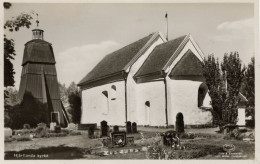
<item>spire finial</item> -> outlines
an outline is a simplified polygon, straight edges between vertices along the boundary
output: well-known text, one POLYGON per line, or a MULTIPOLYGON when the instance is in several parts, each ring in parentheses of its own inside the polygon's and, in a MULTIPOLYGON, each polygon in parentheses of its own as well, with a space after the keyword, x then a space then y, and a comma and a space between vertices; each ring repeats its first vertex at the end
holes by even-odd
POLYGON ((37 28, 39 24, 38 16, 38 13, 36 13, 37 17, 36 24, 37 22, 37 28))

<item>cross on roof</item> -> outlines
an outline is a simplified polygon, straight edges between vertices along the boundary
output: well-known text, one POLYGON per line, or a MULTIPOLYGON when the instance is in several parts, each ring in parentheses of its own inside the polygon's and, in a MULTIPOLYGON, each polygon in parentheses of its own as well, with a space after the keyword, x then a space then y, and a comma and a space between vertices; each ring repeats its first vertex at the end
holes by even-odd
POLYGON ((39 22, 38 18, 38 14, 36 14, 37 16, 37 21, 36 19, 37 27, 38 27, 39 22))

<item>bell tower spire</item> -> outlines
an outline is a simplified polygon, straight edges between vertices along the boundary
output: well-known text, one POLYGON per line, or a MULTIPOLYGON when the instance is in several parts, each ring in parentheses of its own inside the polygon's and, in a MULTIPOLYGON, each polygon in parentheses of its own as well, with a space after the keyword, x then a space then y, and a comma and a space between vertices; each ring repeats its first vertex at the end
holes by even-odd
POLYGON ((39 39, 43 40, 43 35, 44 31, 38 28, 39 26, 38 14, 36 14, 37 16, 37 21, 36 19, 37 27, 37 28, 32 30, 33 34, 32 40, 33 39, 39 39))

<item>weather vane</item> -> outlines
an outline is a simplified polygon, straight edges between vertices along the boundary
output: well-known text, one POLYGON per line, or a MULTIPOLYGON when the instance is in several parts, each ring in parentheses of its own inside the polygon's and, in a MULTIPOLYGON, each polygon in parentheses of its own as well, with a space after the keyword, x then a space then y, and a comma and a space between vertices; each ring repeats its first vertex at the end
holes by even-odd
POLYGON ((39 23, 38 17, 38 13, 36 13, 37 17, 36 24, 37 22, 37 28, 39 23))

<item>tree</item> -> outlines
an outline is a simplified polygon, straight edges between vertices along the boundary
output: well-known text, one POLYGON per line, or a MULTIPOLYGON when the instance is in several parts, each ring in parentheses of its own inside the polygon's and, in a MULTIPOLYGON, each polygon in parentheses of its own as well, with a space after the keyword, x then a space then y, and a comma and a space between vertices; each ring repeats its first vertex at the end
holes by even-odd
POLYGON ((244 75, 245 67, 242 68, 241 60, 239 58, 239 54, 236 52, 232 52, 228 55, 226 53, 221 64, 221 68, 220 70, 218 59, 216 60, 213 55, 209 55, 208 57, 204 59, 203 68, 203 74, 206 80, 207 85, 209 90, 209 94, 211 98, 212 112, 214 120, 213 121, 220 126, 230 123, 235 124, 237 120, 237 112, 238 106, 237 108, 239 98, 238 95, 240 90, 244 75))
POLYGON ((221 67, 224 79, 226 83, 226 89, 227 95, 223 105, 224 105, 222 115, 223 120, 225 123, 229 123, 236 124, 237 120, 237 118, 238 112, 237 114, 238 108, 239 94, 242 83, 244 77, 245 67, 242 67, 242 63, 239 57, 239 56, 238 52, 231 52, 229 55, 225 53, 221 67))
POLYGON ((68 88, 68 90, 67 88, 69 94, 68 99, 68 101, 70 105, 70 109, 68 110, 72 117, 72 122, 76 123, 80 123, 81 115, 81 98, 80 91, 77 86, 73 81, 68 88))
POLYGON ((245 95, 248 100, 248 102, 249 106, 254 107, 255 105, 255 70, 254 72, 255 60, 253 56, 251 59, 251 62, 249 63, 247 68, 245 72, 244 85, 244 87, 242 91, 244 95, 245 95))
MULTIPOLYGON (((14 86, 15 81, 14 80, 14 74, 15 74, 11 60, 14 60, 14 56, 16 55, 14 47, 14 40, 12 39, 8 39, 5 34, 4 37, 4 85, 5 87, 10 86, 14 86)), ((25 27, 30 28, 32 17, 30 14, 24 13, 22 13, 15 18, 11 20, 7 20, 4 25, 4 29, 8 29, 10 32, 17 31, 22 27, 25 27)), ((11 5, 10 3, 4 3, 4 5, 5 9, 9 9, 11 5)), ((33 11, 32 14, 34 14, 33 11)))
POLYGON ((253 124, 255 120, 255 73, 254 69, 255 63, 255 59, 253 56, 251 59, 251 62, 249 63, 245 72, 245 77, 243 81, 243 86, 241 90, 241 91, 245 96, 248 100, 248 104, 246 110, 246 115, 247 117, 251 116, 252 118, 253 124))
POLYGON ((206 81, 206 85, 208 86, 209 92, 208 91, 210 98, 211 96, 211 102, 212 108, 211 112, 213 116, 213 122, 214 124, 218 124, 222 119, 222 105, 224 102, 224 101, 226 94, 223 88, 223 82, 221 76, 218 59, 215 59, 214 55, 209 55, 208 57, 204 59, 204 61, 202 65, 203 75, 204 76, 206 81))
MULTIPOLYGON (((15 54, 14 44, 15 44, 14 40, 9 38, 8 39, 6 35, 4 35, 4 88, 5 86, 4 95, 4 103, 5 111, 4 109, 5 119, 5 126, 16 127, 20 124, 18 123, 20 122, 16 122, 20 117, 21 112, 20 109, 20 104, 12 104, 14 99, 12 101, 13 96, 11 90, 8 90, 8 87, 13 86, 14 86, 15 81, 14 80, 14 75, 15 73, 14 68, 12 62, 15 58, 16 52, 15 54), (17 126, 13 124, 13 123, 17 123, 17 126)), ((9 31, 9 32, 18 31, 21 27, 25 27, 30 28, 32 17, 30 14, 25 13, 21 13, 21 14, 11 20, 7 20, 4 24, 4 29, 10 30, 9 31)), ((9 9, 12 5, 11 3, 5 2, 3 4, 5 9, 9 9)), ((34 14, 33 11, 32 14, 34 14)))

